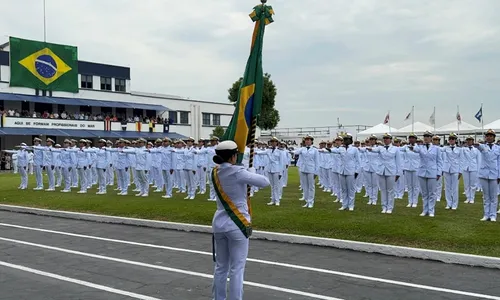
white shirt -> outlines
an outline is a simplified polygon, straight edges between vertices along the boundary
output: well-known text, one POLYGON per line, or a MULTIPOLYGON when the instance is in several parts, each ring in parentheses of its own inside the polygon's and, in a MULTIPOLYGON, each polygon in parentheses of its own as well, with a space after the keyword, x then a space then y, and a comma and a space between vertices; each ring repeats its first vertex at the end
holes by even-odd
MULTIPOLYGON (((248 211, 247 198, 247 185, 263 188, 270 185, 269 179, 265 176, 248 172, 244 166, 234 165, 228 163, 224 163, 219 166, 218 175, 222 190, 223 190, 246 219, 251 223, 251 218, 248 211)), ((217 209, 214 215, 212 223, 213 233, 223 232, 227 232, 235 230, 240 230, 229 216, 217 195, 217 209)))

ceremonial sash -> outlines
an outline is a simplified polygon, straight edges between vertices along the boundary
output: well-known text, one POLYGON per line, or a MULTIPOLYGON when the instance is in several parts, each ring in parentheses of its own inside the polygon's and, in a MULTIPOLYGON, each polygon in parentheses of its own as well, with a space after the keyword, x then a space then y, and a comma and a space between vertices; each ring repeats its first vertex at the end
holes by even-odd
POLYGON ((238 209, 234 203, 224 191, 220 183, 218 175, 218 169, 216 166, 212 171, 212 180, 214 187, 214 189, 217 195, 225 209, 225 210, 233 221, 246 237, 249 238, 252 233, 252 228, 250 223, 245 217, 238 209))

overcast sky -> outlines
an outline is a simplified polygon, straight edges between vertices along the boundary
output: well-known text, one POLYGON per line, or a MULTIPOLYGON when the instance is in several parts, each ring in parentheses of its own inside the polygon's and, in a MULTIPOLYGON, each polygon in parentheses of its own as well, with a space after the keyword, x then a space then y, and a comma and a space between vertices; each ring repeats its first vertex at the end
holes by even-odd
MULTIPOLYGON (((387 111, 391 110, 391 126, 398 128, 408 124, 402 121, 415 105, 415 120, 427 123, 435 105, 437 126, 454 121, 458 104, 463 121, 479 125, 474 116, 483 101, 485 124, 500 117, 500 0, 269 0, 275 11, 275 23, 267 27, 264 48, 264 72, 270 72, 278 88, 276 103, 281 115, 280 127, 323 126, 336 125, 338 116, 343 124, 359 124, 374 125, 383 121, 387 111)), ((171 94, 212 101, 227 102, 227 88, 243 73, 248 55, 253 24, 247 15, 258 0, 184 0, 180 1, 160 0, 47 0, 47 41, 79 46, 79 60, 130 66, 132 70, 132 90, 171 94)), ((43 0, 0 0, 3 15, 0 19, 0 42, 7 41, 9 35, 38 40, 43 39, 43 0)))

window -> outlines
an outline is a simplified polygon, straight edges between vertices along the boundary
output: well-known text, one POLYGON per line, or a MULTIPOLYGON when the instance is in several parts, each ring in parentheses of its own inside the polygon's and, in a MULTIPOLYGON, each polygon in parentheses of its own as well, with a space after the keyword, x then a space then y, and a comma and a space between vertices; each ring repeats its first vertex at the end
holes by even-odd
POLYGON ((176 124, 178 123, 177 116, 177 111, 169 111, 169 123, 172 124, 176 124))
POLYGON ((93 77, 90 75, 81 75, 81 88, 93 89, 93 77))
POLYGON ((180 124, 189 124, 189 112, 185 111, 181 111, 180 114, 180 124))
POLYGON ((218 114, 214 114, 212 115, 213 117, 213 125, 216 126, 220 126, 220 115, 218 114))
POLYGON ((66 110, 66 106, 63 104, 58 104, 57 107, 57 112, 60 113, 61 113, 66 110))
POLYGON ((106 90, 110 91, 112 90, 111 79, 112 78, 106 77, 102 77, 100 78, 101 82, 101 90, 106 90))
POLYGON ((210 126, 211 122, 210 121, 210 114, 206 113, 202 113, 202 125, 209 126, 210 126))
POLYGON ((92 113, 92 108, 89 106, 80 106, 80 108, 79 112, 82 113, 92 113))
POLYGON ((118 92, 126 92, 126 81, 123 79, 115 79, 115 91, 118 92))
MULTIPOLYGON (((24 101, 22 101, 21 104, 21 109, 22 111, 26 111, 31 112, 30 106, 30 102, 24 101)), ((3 105, 2 106, 3 108, 3 105)))
POLYGON ((142 109, 135 109, 134 107, 133 112, 133 116, 131 117, 136 117, 136 116, 140 118, 144 117, 144 110, 142 109))

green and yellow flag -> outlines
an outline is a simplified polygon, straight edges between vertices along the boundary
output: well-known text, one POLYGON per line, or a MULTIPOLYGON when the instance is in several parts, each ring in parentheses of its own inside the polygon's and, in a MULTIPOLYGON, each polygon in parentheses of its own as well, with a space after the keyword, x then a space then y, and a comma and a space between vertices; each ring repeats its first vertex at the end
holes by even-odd
POLYGON ((78 62, 77 47, 20 39, 21 38, 10 37, 10 68, 11 72, 10 79, 10 86, 24 87, 43 90, 58 91, 63 91, 77 93, 79 89, 78 82, 78 62))
POLYGON ((230 123, 221 140, 234 140, 238 146, 238 163, 241 163, 246 145, 251 141, 252 129, 252 123, 260 113, 262 104, 264 79, 262 65, 262 51, 265 26, 273 22, 272 16, 274 12, 271 6, 263 4, 254 7, 253 11, 249 16, 255 23, 250 52, 242 82, 240 88, 238 99, 236 103, 236 107, 230 123))

